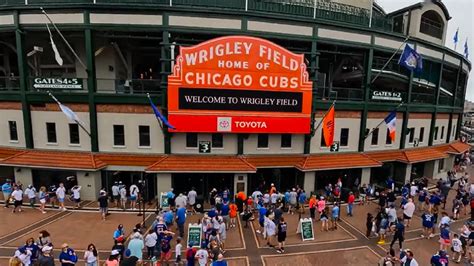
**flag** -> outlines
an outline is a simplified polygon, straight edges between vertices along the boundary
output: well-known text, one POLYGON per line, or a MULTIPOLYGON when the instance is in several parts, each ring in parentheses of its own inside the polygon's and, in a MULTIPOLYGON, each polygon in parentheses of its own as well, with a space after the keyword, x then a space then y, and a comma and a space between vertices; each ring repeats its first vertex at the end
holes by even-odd
POLYGON ((335 109, 334 104, 333 104, 323 119, 323 135, 325 142, 326 146, 329 147, 333 144, 334 140, 335 122, 335 109))
POLYGON ((388 114, 388 115, 384 120, 386 124, 389 131, 390 139, 391 137, 392 142, 395 142, 396 130, 396 111, 393 111, 388 114))
POLYGON ((400 65, 405 67, 406 68, 410 71, 421 72, 423 67, 422 62, 422 58, 410 45, 406 44, 404 49, 400 57, 399 62, 400 65))
POLYGON ((458 38, 459 28, 457 28, 457 29, 453 38, 453 39, 455 46, 455 48, 458 42, 458 38))
POLYGON ((155 106, 150 97, 148 97, 152 108, 154 113, 156 117, 161 123, 165 124, 168 128, 175 129, 175 127, 171 125, 168 121, 160 112, 156 106, 155 106))
POLYGON ((55 59, 58 64, 58 65, 62 66, 63 64, 63 59, 62 59, 56 46, 53 39, 52 34, 49 28, 48 24, 46 24, 47 29, 49 33, 51 44, 53 50, 55 55, 55 59))
POLYGON ((74 112, 68 107, 60 103, 58 103, 59 106, 61 110, 66 116, 70 122, 76 122, 80 121, 80 120, 76 113, 74 112))
POLYGON ((464 45, 464 56, 467 60, 469 56, 468 44, 467 40, 467 38, 464 45))

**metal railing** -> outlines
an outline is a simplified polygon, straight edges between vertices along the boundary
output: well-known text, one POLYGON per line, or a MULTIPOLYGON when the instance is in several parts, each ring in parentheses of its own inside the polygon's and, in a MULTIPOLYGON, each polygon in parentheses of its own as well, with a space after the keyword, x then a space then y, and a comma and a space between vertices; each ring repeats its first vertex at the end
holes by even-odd
POLYGON ((154 79, 105 79, 97 78, 97 92, 102 93, 132 94, 161 93, 160 84, 162 80, 154 79))
POLYGON ((363 101, 364 99, 364 90, 361 88, 356 88, 334 87, 318 87, 315 92, 314 95, 317 99, 327 100, 350 101, 363 101))
MULTIPOLYGON (((370 13, 368 9, 353 6, 345 4, 330 2, 319 0, 219 0, 0 0, 0 6, 20 6, 24 5, 29 6, 43 6, 63 4, 95 4, 99 5, 108 4, 129 4, 149 6, 165 6, 215 8, 223 8, 236 10, 275 13, 284 14, 292 16, 302 17, 343 22, 348 24, 369 27, 369 20, 370 13)), ((377 15, 373 15, 372 28, 381 29, 388 31, 392 31, 392 19, 377 15)))
POLYGON ((437 25, 433 23, 431 23, 431 21, 422 17, 420 25, 420 32, 437 38, 442 39, 443 33, 443 28, 439 25, 437 25))
POLYGON ((16 76, 12 76, 14 77, 0 77, 0 91, 16 91, 20 89, 20 77, 16 76))

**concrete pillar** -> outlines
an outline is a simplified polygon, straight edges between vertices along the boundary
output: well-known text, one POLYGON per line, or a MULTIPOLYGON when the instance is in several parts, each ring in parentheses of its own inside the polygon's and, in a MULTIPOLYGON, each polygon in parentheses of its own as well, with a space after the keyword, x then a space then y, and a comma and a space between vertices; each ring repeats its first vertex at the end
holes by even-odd
POLYGON ((241 174, 234 174, 234 185, 233 189, 234 193, 235 194, 241 191, 242 191, 247 195, 249 194, 247 189, 248 185, 248 174, 244 173, 239 173, 241 174))
POLYGON ((367 184, 365 185, 370 184, 371 174, 371 168, 364 168, 362 169, 361 180, 360 185, 367 184))
POLYGON ((15 182, 21 182, 22 185, 23 183, 23 189, 25 189, 28 185, 33 184, 33 182, 32 169, 28 168, 15 167, 14 170, 15 182))
POLYGON ((412 164, 407 164, 406 167, 405 175, 404 184, 409 183, 411 178, 412 164))
POLYGON ((172 174, 164 173, 159 173, 161 174, 157 174, 157 190, 158 194, 156 195, 161 195, 162 192, 168 192, 169 190, 172 186, 172 174))
POLYGON ((79 171, 76 173, 77 177, 77 182, 80 187, 81 185, 81 199, 84 200, 97 200, 98 198, 99 192, 102 187, 101 180, 101 173, 100 171, 92 172, 87 172, 79 171))
POLYGON ((436 176, 436 172, 438 167, 438 160, 435 160, 431 161, 425 162, 424 171, 424 176, 428 177, 429 178, 434 178, 432 177, 436 176))
POLYGON ((314 171, 311 172, 305 172, 304 179, 304 184, 303 188, 305 191, 308 198, 312 191, 313 193, 315 189, 316 176, 314 171))

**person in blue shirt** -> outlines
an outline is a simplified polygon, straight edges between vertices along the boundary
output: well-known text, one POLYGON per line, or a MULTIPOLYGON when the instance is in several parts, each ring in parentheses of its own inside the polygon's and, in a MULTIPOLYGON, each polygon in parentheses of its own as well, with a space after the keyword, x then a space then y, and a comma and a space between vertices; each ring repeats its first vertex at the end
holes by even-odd
POLYGON ((401 216, 398 220, 397 224, 395 226, 395 233, 394 233, 392 241, 390 245, 390 249, 392 249, 395 242, 398 240, 399 242, 400 249, 404 248, 402 246, 404 239, 405 226, 404 226, 402 217, 401 216))
POLYGON ((334 203, 334 205, 332 209, 332 218, 331 216, 332 225, 331 229, 333 229, 337 230, 337 221, 339 218, 339 207, 337 203, 334 203))
POLYGON ((284 195, 284 202, 285 206, 287 206, 289 202, 290 195, 290 191, 288 190, 287 190, 284 195))
POLYGON ((430 262, 432 266, 447 266, 449 262, 449 257, 448 259, 446 251, 442 250, 439 250, 438 253, 434 254, 431 258, 431 260, 430 262))
POLYGON ((174 189, 172 187, 167 193, 167 195, 168 203, 171 209, 174 209, 175 205, 175 194, 173 193, 174 189))
POLYGON ((426 212, 421 216, 422 220, 422 225, 424 230, 424 234, 421 235, 421 237, 425 237, 425 236, 429 239, 434 236, 432 232, 432 230, 434 226, 434 219, 433 215, 429 212, 426 212))
POLYGON ((258 208, 259 214, 259 220, 260 230, 256 230, 257 233, 263 233, 264 225, 265 216, 267 215, 267 209, 264 207, 259 205, 259 210, 258 208))
POLYGON ((391 178, 393 177, 388 177, 387 181, 386 179, 387 188, 392 190, 393 192, 394 188, 394 184, 395 184, 393 179, 391 178))
POLYGON ((163 218, 165 222, 165 223, 168 228, 172 226, 173 222, 174 216, 173 212, 170 210, 166 211, 163 215, 163 218))
POLYGON ((73 249, 69 248, 68 244, 64 243, 62 246, 62 250, 59 256, 59 260, 61 264, 61 266, 73 266, 77 263, 78 259, 78 258, 76 254, 73 249))
POLYGON ((124 238, 125 236, 125 232, 123 228, 123 225, 121 224, 120 223, 115 231, 114 230, 113 238, 115 241, 120 237, 124 238))
POLYGON ((419 204, 418 209, 423 210, 424 212, 425 208, 425 204, 427 195, 427 188, 423 188, 423 190, 419 192, 418 197, 419 204))
POLYGON ((180 237, 184 237, 184 226, 186 219, 186 208, 184 207, 179 207, 176 213, 176 221, 178 228, 180 237))
POLYGON ((5 201, 5 208, 8 208, 9 206, 9 199, 11 194, 13 190, 13 188, 11 184, 11 180, 9 179, 7 179, 5 183, 1 186, 2 191, 5 201))
POLYGON ((306 194, 304 190, 302 190, 302 191, 299 195, 298 200, 300 208, 302 208, 301 212, 304 214, 304 206, 307 199, 307 198, 306 194))
POLYGON ((441 202, 441 199, 437 193, 436 192, 434 193, 430 196, 429 202, 430 204, 430 209, 432 209, 434 205, 435 206, 439 206, 441 202))
POLYGON ((229 198, 230 192, 228 188, 225 188, 223 192, 222 191, 222 195, 223 203, 226 204, 229 202, 229 198))
POLYGON ((38 259, 39 253, 39 248, 37 244, 35 242, 33 238, 29 238, 26 242, 24 246, 22 247, 25 248, 27 251, 28 249, 31 253, 31 258, 30 258, 32 265, 38 259))
POLYGON ((216 210, 215 208, 211 208, 208 212, 208 215, 211 219, 215 217, 216 216, 217 216, 216 210))

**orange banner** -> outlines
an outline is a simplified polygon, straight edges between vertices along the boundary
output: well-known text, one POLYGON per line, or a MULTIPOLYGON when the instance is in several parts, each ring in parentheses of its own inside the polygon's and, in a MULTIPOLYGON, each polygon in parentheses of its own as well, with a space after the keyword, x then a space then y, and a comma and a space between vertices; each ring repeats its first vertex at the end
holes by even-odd
POLYGON ((335 122, 335 108, 333 104, 330 109, 326 115, 323 120, 323 134, 326 146, 329 147, 333 144, 334 140, 335 122))

